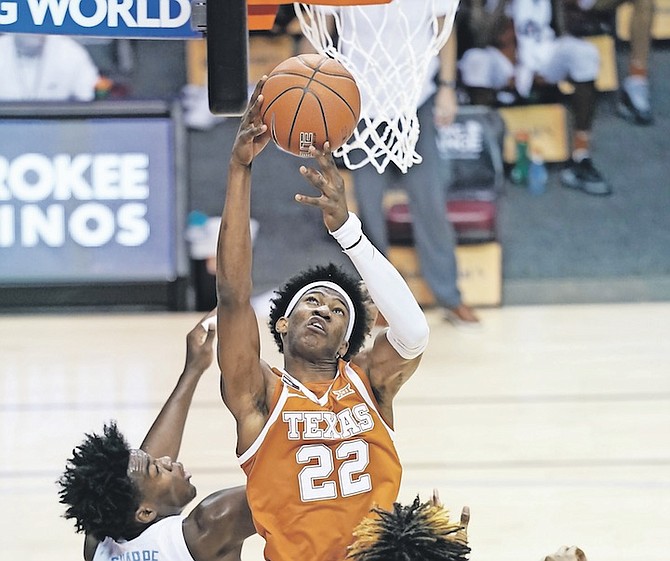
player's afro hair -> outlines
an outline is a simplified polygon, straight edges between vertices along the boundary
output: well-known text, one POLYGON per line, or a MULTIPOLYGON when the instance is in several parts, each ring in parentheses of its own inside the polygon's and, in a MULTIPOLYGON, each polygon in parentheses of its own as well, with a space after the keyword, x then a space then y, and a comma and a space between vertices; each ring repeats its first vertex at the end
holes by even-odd
POLYGON ((269 326, 279 350, 283 354, 283 343, 280 335, 276 330, 276 322, 284 315, 290 301, 299 290, 308 284, 319 281, 330 281, 341 287, 349 296, 353 304, 355 316, 353 330, 349 339, 349 346, 347 352, 342 358, 347 359, 359 352, 369 332, 370 325, 369 316, 369 309, 366 305, 367 296, 358 279, 348 274, 339 267, 331 263, 325 266, 315 266, 290 278, 279 290, 275 291, 277 296, 271 300, 271 306, 269 318, 269 326))
POLYGON ((444 508, 429 502, 420 503, 418 495, 413 503, 407 507, 395 502, 392 512, 377 508, 372 510, 377 516, 364 519, 354 531, 355 542, 350 546, 347 558, 357 561, 466 561, 470 549, 467 544, 467 536, 464 526, 449 521, 449 512, 444 508))
POLYGON ((66 469, 57 482, 59 486, 59 502, 68 506, 64 515, 65 519, 74 519, 77 532, 84 532, 100 540, 110 537, 115 540, 127 538, 126 531, 140 503, 139 491, 127 474, 130 452, 130 448, 124 437, 117 428, 116 422, 104 425, 103 434, 86 434, 83 442, 73 450, 72 457, 67 460, 66 469))

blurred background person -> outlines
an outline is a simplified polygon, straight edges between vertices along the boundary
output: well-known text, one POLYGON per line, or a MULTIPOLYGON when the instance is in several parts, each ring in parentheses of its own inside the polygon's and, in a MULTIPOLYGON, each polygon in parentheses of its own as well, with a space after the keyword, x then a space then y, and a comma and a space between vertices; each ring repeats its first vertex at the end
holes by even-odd
POLYGON ((0 39, 0 101, 92 101, 95 97, 96 85, 99 79, 99 72, 86 49, 70 37, 27 34, 4 34, 0 39))
POLYGON ((620 5, 630 1, 632 8, 629 25, 630 51, 626 78, 621 83, 617 108, 620 115, 635 124, 642 125, 650 125, 653 121, 649 79, 649 71, 650 53, 652 45, 652 28, 655 10, 655 0, 564 0, 569 20, 576 20, 576 13, 591 15, 596 19, 614 19, 620 5))
POLYGON ((595 82, 600 69, 600 58, 597 48, 586 40, 569 35, 563 27, 562 0, 495 0, 485 3, 480 0, 472 0, 470 29, 487 31, 476 41, 480 46, 466 50, 459 63, 462 81, 473 104, 496 106, 503 98, 499 93, 504 92, 512 95, 512 99, 527 100, 531 98, 534 88, 557 84, 564 79, 573 83, 572 106, 574 125, 572 143, 572 157, 561 173, 561 184, 594 196, 606 196, 612 194, 612 188, 591 160, 591 138, 597 100, 595 82))

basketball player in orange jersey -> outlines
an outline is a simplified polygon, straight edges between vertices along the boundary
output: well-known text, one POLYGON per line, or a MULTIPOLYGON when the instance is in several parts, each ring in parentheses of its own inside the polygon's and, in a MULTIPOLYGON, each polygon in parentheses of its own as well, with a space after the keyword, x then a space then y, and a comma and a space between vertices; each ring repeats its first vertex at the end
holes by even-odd
POLYGON ((272 368, 260 358, 259 327, 250 300, 252 293, 252 248, 249 224, 252 161, 269 142, 269 133, 259 116, 264 79, 259 82, 240 125, 229 165, 227 190, 220 231, 217 258, 218 326, 219 340, 226 342, 218 349, 222 398, 237 422, 237 454, 247 477, 247 496, 257 530, 266 540, 265 559, 272 561, 342 561, 353 538, 352 530, 375 506, 390 510, 398 494, 402 469, 393 442, 393 398, 416 369, 428 341, 429 329, 424 315, 399 273, 363 234, 359 219, 347 209, 343 182, 326 143, 323 152, 310 150, 321 170, 300 166, 300 172, 318 192, 318 196, 296 195, 296 202, 320 208, 325 226, 357 268, 376 307, 386 319, 389 327, 378 334, 370 349, 361 350, 369 329, 365 295, 358 279, 349 276, 333 265, 311 269, 288 281, 273 301, 269 325, 284 356, 284 368, 272 368))

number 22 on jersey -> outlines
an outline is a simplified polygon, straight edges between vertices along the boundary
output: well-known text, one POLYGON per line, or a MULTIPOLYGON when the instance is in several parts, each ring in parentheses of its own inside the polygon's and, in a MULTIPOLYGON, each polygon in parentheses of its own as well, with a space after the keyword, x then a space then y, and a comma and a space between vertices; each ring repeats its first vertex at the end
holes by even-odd
POLYGON ((368 443, 360 439, 341 442, 336 448, 332 449, 324 444, 307 444, 298 449, 295 460, 300 464, 308 464, 298 473, 301 501, 306 502, 334 499, 340 496, 345 497, 370 492, 372 488, 371 476, 364 471, 369 464, 369 456, 368 443), (342 461, 335 474, 335 460, 342 461))

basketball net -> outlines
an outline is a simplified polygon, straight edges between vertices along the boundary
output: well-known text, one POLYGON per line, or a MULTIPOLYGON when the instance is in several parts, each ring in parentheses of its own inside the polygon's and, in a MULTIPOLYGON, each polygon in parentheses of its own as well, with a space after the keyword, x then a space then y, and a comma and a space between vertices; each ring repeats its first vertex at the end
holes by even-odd
POLYGON ((404 174, 412 165, 422 162, 422 157, 415 150, 420 132, 417 111, 423 89, 434 64, 433 60, 447 41, 453 26, 458 0, 394 0, 388 4, 372 6, 341 6, 337 8, 299 3, 293 4, 304 35, 317 51, 338 61, 354 76, 361 93, 361 119, 357 129, 349 141, 335 152, 349 169, 359 169, 370 162, 381 174, 392 161, 404 174), (404 2, 405 10, 397 7, 404 2))

